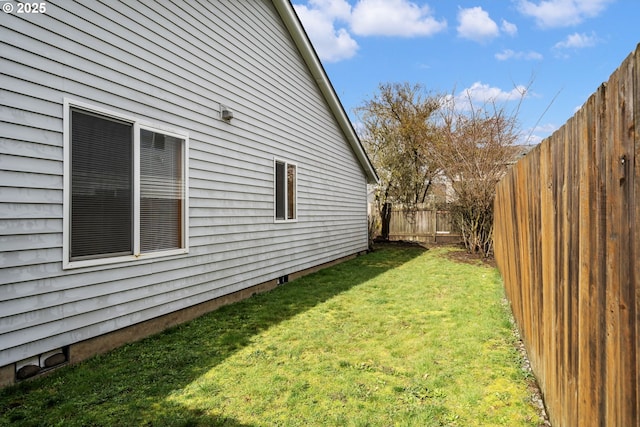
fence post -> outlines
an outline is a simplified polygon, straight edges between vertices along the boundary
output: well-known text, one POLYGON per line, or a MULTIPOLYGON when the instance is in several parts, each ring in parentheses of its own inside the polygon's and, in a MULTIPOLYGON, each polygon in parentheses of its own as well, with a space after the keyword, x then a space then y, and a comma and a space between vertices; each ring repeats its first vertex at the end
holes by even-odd
POLYGON ((437 209, 432 209, 433 222, 433 242, 436 243, 437 243, 437 237, 438 225, 437 220, 438 218, 437 209))

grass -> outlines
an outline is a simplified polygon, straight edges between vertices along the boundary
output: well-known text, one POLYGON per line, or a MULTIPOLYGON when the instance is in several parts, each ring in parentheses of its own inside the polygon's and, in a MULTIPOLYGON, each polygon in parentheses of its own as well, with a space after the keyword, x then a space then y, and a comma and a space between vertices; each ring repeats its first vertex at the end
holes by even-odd
POLYGON ((295 281, 266 294, 257 295, 150 338, 56 372, 50 376, 0 391, 0 425, 51 426, 133 425, 168 426, 539 426, 543 422, 530 398, 531 379, 523 372, 499 276, 494 268, 451 261, 447 255, 452 249, 385 248, 295 281))

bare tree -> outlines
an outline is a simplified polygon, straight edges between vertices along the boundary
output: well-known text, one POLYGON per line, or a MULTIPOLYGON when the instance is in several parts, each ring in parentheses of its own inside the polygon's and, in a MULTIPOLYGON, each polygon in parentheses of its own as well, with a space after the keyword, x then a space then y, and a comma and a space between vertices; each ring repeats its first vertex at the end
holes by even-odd
POLYGON ((376 191, 376 199, 381 218, 382 238, 389 239, 389 223, 393 204, 402 204, 409 213, 420 203, 424 203, 433 178, 437 172, 432 153, 433 145, 430 141, 436 138, 437 128, 435 121, 435 113, 440 107, 441 96, 429 93, 419 84, 411 85, 407 83, 379 84, 379 92, 371 99, 355 110, 361 123, 359 135, 380 177, 380 183, 376 191))
POLYGON ((493 202, 496 185, 506 171, 515 155, 515 144, 519 137, 517 114, 520 103, 526 94, 523 90, 518 106, 511 112, 506 111, 505 107, 492 100, 476 107, 468 93, 466 100, 451 96, 444 99, 439 110, 439 138, 433 151, 436 161, 443 173, 450 181, 455 195, 455 200, 449 207, 462 234, 465 245, 468 251, 489 256, 493 251, 493 202))
POLYGON ((361 124, 359 135, 380 176, 380 183, 376 191, 376 198, 381 219, 382 238, 388 239, 392 205, 401 204, 405 212, 414 212, 418 204, 424 203, 434 179, 444 177, 451 185, 454 201, 448 205, 468 251, 489 256, 493 251, 493 202, 496 184, 503 176, 516 154, 516 143, 520 137, 517 115, 528 88, 520 88, 520 97, 512 111, 506 110, 507 103, 499 104, 494 99, 477 106, 468 92, 465 97, 444 96, 426 91, 420 84, 380 84, 378 93, 356 110, 361 124))

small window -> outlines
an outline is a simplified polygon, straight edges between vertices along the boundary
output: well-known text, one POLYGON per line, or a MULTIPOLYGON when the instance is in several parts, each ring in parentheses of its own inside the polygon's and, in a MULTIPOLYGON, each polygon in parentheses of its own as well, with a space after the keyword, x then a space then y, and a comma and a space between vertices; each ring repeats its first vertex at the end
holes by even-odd
POLYGON ((275 165, 274 169, 275 177, 275 221, 295 221, 297 218, 297 165, 279 160, 275 160, 275 165))
POLYGON ((65 101, 66 120, 65 151, 65 217, 64 260, 65 268, 93 265, 136 259, 144 255, 164 255, 186 253, 188 247, 187 230, 187 164, 188 136, 159 130, 142 124, 135 120, 109 114, 98 109, 94 110, 72 105, 65 101))

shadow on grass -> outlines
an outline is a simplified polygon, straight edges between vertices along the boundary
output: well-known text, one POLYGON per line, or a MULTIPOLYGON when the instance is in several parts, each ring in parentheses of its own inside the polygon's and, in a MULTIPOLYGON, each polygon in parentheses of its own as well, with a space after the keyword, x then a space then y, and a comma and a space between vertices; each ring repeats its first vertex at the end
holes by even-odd
POLYGON ((274 290, 222 308, 194 320, 138 342, 124 346, 105 355, 95 357, 75 366, 62 369, 48 377, 24 383, 0 392, 0 425, 98 425, 247 426, 212 409, 208 411, 181 406, 167 399, 250 343, 253 336, 332 298, 381 274, 397 267, 420 255, 424 248, 396 248, 382 249, 291 282, 274 290))

